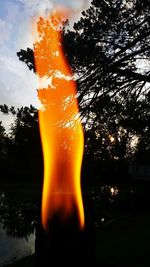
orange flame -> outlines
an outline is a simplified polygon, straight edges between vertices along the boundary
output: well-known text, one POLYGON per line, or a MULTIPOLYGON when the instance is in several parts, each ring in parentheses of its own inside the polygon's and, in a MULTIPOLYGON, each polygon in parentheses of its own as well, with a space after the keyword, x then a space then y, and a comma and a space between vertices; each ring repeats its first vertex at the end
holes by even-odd
POLYGON ((64 222, 76 212, 78 223, 81 229, 84 227, 84 213, 81 190, 80 179, 81 166, 82 162, 84 141, 83 138, 83 132, 79 116, 77 97, 76 83, 71 78, 72 75, 71 70, 64 55, 62 47, 62 37, 63 27, 62 18, 64 18, 66 14, 57 11, 56 13, 51 15, 49 19, 40 18, 37 24, 37 28, 39 39, 34 45, 34 54, 36 69, 36 71, 40 78, 49 79, 49 85, 46 87, 38 89, 38 96, 43 106, 42 110, 39 110, 39 122, 44 158, 44 179, 42 199, 42 223, 45 230, 48 230, 48 226, 49 222, 55 215, 59 216, 60 220, 64 222))

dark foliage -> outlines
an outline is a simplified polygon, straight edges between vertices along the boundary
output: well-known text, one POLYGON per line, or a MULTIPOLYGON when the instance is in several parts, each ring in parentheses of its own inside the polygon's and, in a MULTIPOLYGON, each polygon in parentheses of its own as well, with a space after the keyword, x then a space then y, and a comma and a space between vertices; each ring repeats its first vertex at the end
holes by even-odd
POLYGON ((22 49, 18 52, 17 51, 17 55, 21 61, 25 62, 29 69, 34 71, 35 73, 35 66, 34 59, 33 50, 31 48, 27 48, 27 49, 26 51, 22 49))
MULTIPOLYGON (((63 44, 65 53, 74 72, 77 76, 78 92, 78 99, 85 132, 85 162, 86 167, 94 162, 110 162, 114 164, 118 161, 122 169, 123 162, 132 160, 149 162, 149 153, 150 149, 149 145, 150 97, 149 89, 150 77, 149 65, 150 49, 150 0, 145 1, 137 0, 133 1, 113 0, 93 0, 89 9, 83 12, 80 20, 74 24, 74 29, 63 33, 63 44)), ((6 114, 11 112, 16 117, 15 122, 12 127, 11 141, 9 145, 9 157, 13 157, 16 163, 12 163, 12 170, 17 162, 22 166, 22 156, 28 160, 29 168, 30 170, 33 159, 35 164, 40 161, 41 153, 38 129, 37 114, 33 107, 15 110, 13 107, 9 108, 5 105, 0 107, 1 111, 6 114)), ((36 71, 34 61, 33 50, 29 48, 26 50, 20 50, 17 54, 20 60, 26 63, 30 70, 36 71)))
MULTIPOLYGON (((89 116, 93 109, 102 109, 107 103, 103 101, 103 96, 108 95, 112 97, 122 90, 127 91, 127 97, 134 92, 138 98, 144 94, 149 90, 150 74, 148 65, 150 54, 150 28, 149 1, 138 1, 108 0, 98 1, 94 0, 89 9, 83 12, 80 21, 74 25, 74 31, 68 32, 64 36, 64 46, 71 65, 74 71, 78 76, 79 99, 81 110, 84 115, 89 116)), ((100 118, 98 114, 96 118, 100 118)))
MULTIPOLYGON (((38 117, 37 110, 32 106, 28 107, 24 107, 16 109, 14 107, 8 108, 7 106, 8 113, 12 113, 15 117, 11 127, 11 131, 9 136, 3 133, 3 128, 1 129, 2 135, 1 141, 2 145, 1 156, 4 158, 2 166, 3 166, 3 175, 1 176, 10 179, 26 180, 27 181, 41 179, 42 181, 42 172, 43 168, 42 159, 42 152, 39 132, 38 121, 38 117)), ((3 109, 1 106, 1 112, 3 109)))

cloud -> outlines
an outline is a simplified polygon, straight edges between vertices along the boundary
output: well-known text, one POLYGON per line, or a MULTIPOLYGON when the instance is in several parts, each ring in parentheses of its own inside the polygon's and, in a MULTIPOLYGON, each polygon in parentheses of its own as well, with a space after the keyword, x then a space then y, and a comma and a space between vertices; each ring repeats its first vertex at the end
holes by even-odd
POLYGON ((32 33, 31 28, 31 17, 41 12, 45 12, 58 4, 58 3, 73 8, 78 14, 82 9, 86 7, 89 1, 79 0, 74 1, 66 0, 51 0, 17 0, 16 3, 12 2, 7 3, 7 15, 5 20, 0 19, 0 24, 1 34, 0 39, 3 43, 3 54, 0 50, 0 72, 1 82, 5 85, 0 87, 0 96, 1 102, 12 105, 25 105, 32 104, 36 105, 37 102, 36 89, 38 87, 37 78, 32 72, 28 70, 27 66, 23 63, 19 61, 18 57, 16 56, 16 52, 21 49, 25 49, 28 47, 32 47, 33 41, 32 33), (6 39, 8 41, 9 38, 9 43, 6 43, 6 39))
POLYGON ((88 7, 91 1, 92 0, 76 0, 72 1, 68 0, 31 0, 17 0, 24 5, 24 8, 26 8, 30 14, 35 15, 43 15, 46 11, 46 13, 54 8, 59 5, 59 6, 62 5, 62 6, 70 8, 76 13, 78 12, 80 15, 81 11, 82 11, 88 7))
POLYGON ((70 8, 74 11, 74 16, 71 20, 71 25, 73 25, 73 21, 77 21, 81 15, 81 11, 88 7, 91 0, 76 0, 72 1, 68 0, 21 0, 11 1, 5 0, 1 7, 3 10, 3 5, 5 5, 5 17, 0 19, 0 47, 8 42, 10 46, 14 45, 14 49, 15 48, 19 49, 20 43, 23 49, 24 48, 28 46, 32 47, 32 42, 31 25, 33 17, 46 14, 52 10, 52 9, 58 5, 63 5, 70 8))
POLYGON ((8 41, 11 34, 12 26, 10 23, 0 18, 0 45, 2 45, 7 41, 8 41))
POLYGON ((43 1, 39 0, 17 0, 21 3, 24 4, 27 8, 36 10, 37 8, 38 10, 39 6, 43 6, 42 5, 46 7, 47 8, 51 8, 52 6, 59 5, 68 6, 68 7, 76 9, 77 8, 87 8, 89 5, 90 0, 76 0, 72 1, 68 0, 41 0, 43 1))
POLYGON ((31 16, 38 15, 43 15, 46 11, 51 10, 53 5, 52 6, 52 2, 48 0, 41 0, 43 1, 39 0, 17 0, 22 4, 23 4, 24 7, 28 13, 28 15, 33 15, 31 16))
POLYGON ((90 0, 79 0, 73 1, 67 0, 63 1, 65 0, 54 0, 52 1, 56 4, 60 4, 71 8, 76 11, 78 10, 79 12, 83 10, 84 9, 86 9, 89 5, 90 0))
MULTIPOLYGON (((24 106, 28 106, 31 104, 35 106, 36 107, 40 106, 39 105, 37 94, 38 81, 37 77, 32 73, 34 72, 29 71, 27 67, 24 63, 19 61, 17 58, 7 57, 7 55, 1 55, 0 53, 0 78, 1 76, 0 85, 0 105, 7 104, 5 105, 19 107, 24 106)), ((13 122, 13 116, 9 115, 4 115, 0 113, 0 121, 2 121, 4 126, 7 131, 9 131, 11 123, 13 122)))
POLYGON ((1 79, 0 88, 0 104, 14 105, 15 106, 27 105, 31 104, 36 105, 37 103, 37 94, 36 89, 38 85, 37 82, 37 77, 32 73, 34 72, 29 71, 26 65, 18 60, 18 58, 13 58, 1 55, 0 56, 0 75, 1 79))
POLYGON ((18 0, 10 2, 6 0, 5 5, 6 13, 4 19, 0 18, 0 43, 1 47, 0 54, 0 72, 1 78, 3 72, 3 80, 7 85, 7 87, 10 86, 14 87, 14 83, 17 84, 18 80, 27 78, 27 74, 29 77, 31 72, 27 70, 25 64, 20 63, 15 53, 21 49, 25 49, 28 47, 32 47, 33 43, 33 39, 31 27, 32 17, 40 13, 46 12, 51 9, 55 6, 59 4, 67 6, 75 10, 75 15, 80 14, 81 10, 85 9, 88 5, 90 1, 88 0, 76 0, 72 1, 68 0, 18 0), (14 74, 13 85, 8 78, 8 74, 10 77, 11 82, 12 81, 12 77, 14 74))
POLYGON ((72 1, 68 0, 18 0, 18 2, 24 7, 22 8, 23 12, 22 16, 24 19, 18 23, 20 23, 20 25, 18 30, 18 34, 16 44, 16 49, 18 50, 21 48, 25 49, 27 47, 31 47, 32 49, 33 42, 32 29, 31 31, 32 25, 32 19, 35 17, 46 15, 54 8, 61 5, 72 9, 73 13, 72 12, 72 16, 69 20, 70 28, 72 28, 75 21, 78 21, 81 16, 81 12, 86 9, 89 5, 91 1, 92 0, 76 0, 72 1))
POLYGON ((1 51, 4 50, 9 47, 9 50, 12 50, 13 53, 13 46, 15 46, 16 41, 16 37, 18 33, 18 30, 21 20, 22 22, 24 17, 20 9, 19 5, 13 2, 7 0, 1 5, 1 9, 0 26, 0 49, 1 51))
POLYGON ((20 9, 17 3, 13 2, 15 1, 12 2, 5 0, 6 1, 5 4, 6 14, 5 19, 11 23, 12 24, 14 24, 16 21, 17 20, 21 18, 20 15, 20 9))
MULTIPOLYGON (((37 95, 38 81, 36 75, 33 74, 33 72, 29 71, 27 67, 24 63, 19 61, 18 57, 16 56, 16 52, 21 49, 25 49, 28 47, 32 48, 33 42, 32 32, 31 30, 32 18, 35 16, 42 15, 48 12, 58 5, 63 5, 72 9, 73 9, 75 15, 73 19, 77 21, 81 15, 81 11, 87 8, 89 4, 90 0, 33 0, 18 0, 12 1, 6 0, 1 2, 5 5, 5 15, 3 10, 3 15, 0 19, 0 78, 0 104, 6 104, 10 106, 13 105, 17 107, 23 106, 31 104, 37 106, 39 105, 37 95)), ((10 123, 10 119, 8 117, 6 124, 10 123)))

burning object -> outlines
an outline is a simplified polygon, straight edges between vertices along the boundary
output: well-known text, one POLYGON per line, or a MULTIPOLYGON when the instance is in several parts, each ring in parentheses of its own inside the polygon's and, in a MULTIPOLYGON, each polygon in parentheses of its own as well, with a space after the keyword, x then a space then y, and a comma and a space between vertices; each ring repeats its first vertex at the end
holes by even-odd
POLYGON ((34 55, 36 71, 39 77, 40 88, 38 90, 38 97, 43 107, 39 111, 39 123, 44 159, 44 179, 42 199, 42 210, 41 219, 42 223, 38 225, 36 236, 36 266, 49 266, 49 261, 53 264, 63 264, 70 266, 71 262, 78 264, 80 258, 80 262, 85 263, 85 258, 88 264, 91 258, 93 262, 93 244, 92 240, 93 236, 92 228, 89 227, 90 223, 93 218, 90 213, 90 207, 86 205, 89 215, 89 220, 85 223, 85 219, 81 189, 80 178, 84 144, 83 135, 83 131, 80 119, 77 98, 77 93, 76 84, 72 77, 72 73, 63 51, 62 44, 62 37, 64 22, 66 19, 66 13, 58 11, 51 14, 50 18, 39 18, 37 25, 38 40, 34 45, 34 55), (48 86, 43 86, 43 79, 48 81, 48 86))
POLYGON ((71 69, 64 55, 62 44, 62 37, 64 22, 66 19, 66 12, 58 11, 53 13, 47 18, 39 18, 37 25, 37 32, 38 40, 34 45, 34 56, 36 71, 39 77, 40 88, 38 90, 38 97, 43 107, 38 111, 39 119, 39 124, 43 151, 44 163, 44 178, 42 198, 42 206, 41 223, 39 223, 36 232, 35 255, 36 266, 47 266, 61 264, 68 266, 71 264, 86 263, 93 263, 94 259, 94 244, 93 225, 94 215, 89 211, 92 211, 86 198, 83 205, 80 178, 84 144, 83 131, 80 119, 77 97, 77 91, 76 84, 72 77, 71 69), (88 218, 85 225, 85 220, 84 209, 88 214, 88 218), (43 80, 48 84, 43 86, 43 80))
POLYGON ((75 81, 72 78, 72 73, 63 52, 62 43, 62 36, 64 23, 62 19, 66 20, 66 16, 65 12, 56 11, 48 18, 40 18, 37 24, 37 31, 39 39, 34 45, 34 54, 36 71, 40 78, 50 79, 47 87, 40 87, 38 90, 38 97, 42 105, 42 109, 39 110, 39 122, 44 158, 44 178, 42 202, 42 222, 43 228, 48 232, 50 228, 49 223, 56 217, 62 224, 66 224, 71 217, 76 217, 80 229, 83 229, 84 225, 84 214, 81 191, 80 180, 80 174, 82 161, 84 140, 83 142, 83 132, 79 116, 79 112, 77 100, 77 93, 75 81))

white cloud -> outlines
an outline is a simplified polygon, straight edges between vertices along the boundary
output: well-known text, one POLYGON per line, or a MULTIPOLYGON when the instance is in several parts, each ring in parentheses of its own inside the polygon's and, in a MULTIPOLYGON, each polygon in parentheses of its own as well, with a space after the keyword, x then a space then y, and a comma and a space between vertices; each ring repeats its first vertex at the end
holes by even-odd
POLYGON ((59 5, 61 5, 72 9, 73 13, 72 14, 72 18, 69 19, 70 23, 70 27, 72 27, 74 23, 74 21, 76 21, 80 18, 81 14, 82 11, 88 7, 91 1, 92 0, 76 0, 72 1, 68 0, 39 0, 18 0, 23 6, 23 11, 24 9, 22 16, 24 18, 21 22, 20 20, 20 25, 18 31, 18 35, 16 43, 16 49, 18 50, 21 48, 25 49, 27 47, 31 47, 32 49, 33 42, 32 29, 31 31, 32 25, 32 19, 36 17, 49 14, 51 10, 59 5))
MULTIPOLYGON (((15 31, 16 31, 20 21, 20 19, 23 19, 20 12, 19 7, 17 4, 11 2, 7 2, 7 0, 6 0, 5 5, 5 16, 1 17, 3 18, 0 17, 0 40, 1 48, 3 45, 8 46, 12 46, 13 40, 14 42, 15 35, 15 31)), ((2 9, 4 8, 2 7, 1 7, 2 9)))
POLYGON ((16 58, 15 59, 10 57, 0 55, 0 73, 2 86, 0 83, 1 100, 0 101, 1 104, 15 105, 16 106, 27 105, 31 104, 36 105, 37 101, 37 94, 36 90, 38 85, 37 81, 37 77, 32 72, 28 70, 27 66, 16 58))
POLYGON ((74 1, 66 0, 54 0, 52 1, 56 4, 58 4, 62 5, 67 6, 75 10, 76 11, 78 10, 79 12, 84 9, 86 9, 89 5, 90 0, 78 0, 74 1))
POLYGON ((68 0, 31 0, 18 0, 19 2, 23 4, 25 9, 28 10, 28 14, 33 15, 31 16, 37 15, 41 15, 46 14, 52 10, 52 8, 54 8, 58 6, 63 6, 72 9, 74 12, 75 17, 80 16, 82 11, 88 7, 91 1, 92 0, 76 0, 72 1, 68 0))
POLYGON ((3 45, 7 40, 8 42, 11 33, 12 27, 12 25, 8 22, 0 18, 0 45, 3 45))
POLYGON ((13 2, 15 1, 9 2, 7 2, 7 0, 5 0, 6 2, 6 17, 5 17, 7 21, 8 21, 12 24, 14 24, 16 20, 18 20, 20 17, 20 13, 19 6, 15 3, 13 2))
POLYGON ((48 9, 52 7, 52 6, 61 5, 72 8, 76 10, 77 9, 84 9, 88 7, 89 5, 90 0, 76 0, 72 1, 68 0, 37 0, 18 0, 18 1, 26 6, 26 8, 28 8, 34 10, 38 10, 39 8, 40 7, 45 6, 45 10, 47 7, 48 9))
MULTIPOLYGON (((33 72, 28 70, 27 66, 22 62, 21 63, 15 53, 21 49, 25 49, 28 47, 32 47, 33 41, 31 26, 32 24, 32 18, 35 16, 46 14, 55 6, 59 5, 63 5, 72 9, 73 9, 75 15, 73 20, 79 19, 82 10, 87 8, 89 4, 90 0, 34 0, 17 0, 12 2, 5 0, 5 7, 6 13, 4 17, 0 17, 0 80, 0 104, 6 104, 10 106, 13 105, 18 107, 23 105, 23 106, 31 104, 37 106, 39 105, 37 95, 38 82, 36 77, 33 72)), ((10 121, 11 120, 7 120, 7 126, 10 121)))
POLYGON ((89 0, 76 0, 72 1, 68 0, 28 0, 18 0, 19 5, 12 2, 7 4, 7 15, 5 21, 0 18, 0 26, 1 34, 0 41, 2 38, 3 45, 3 50, 7 52, 3 53, 0 50, 0 72, 1 82, 3 82, 5 89, 0 88, 0 96, 1 102, 5 101, 6 105, 8 103, 14 105, 20 105, 37 104, 36 88, 38 87, 37 79, 33 72, 29 71, 27 67, 24 63, 20 62, 15 53, 21 49, 25 49, 28 47, 32 47, 33 41, 31 26, 32 16, 36 15, 40 12, 45 12, 51 9, 53 5, 61 4, 73 8, 78 13, 89 4, 89 0), (11 38, 7 44, 5 41, 11 38), (9 94, 7 99, 6 94, 9 94), (6 46, 7 49, 4 48, 6 46))
POLYGON ((33 16, 38 14, 39 15, 43 15, 46 11, 51 10, 52 6, 52 2, 48 0, 41 0, 43 1, 39 0, 17 0, 24 5, 24 7, 28 13, 28 14, 33 16))

